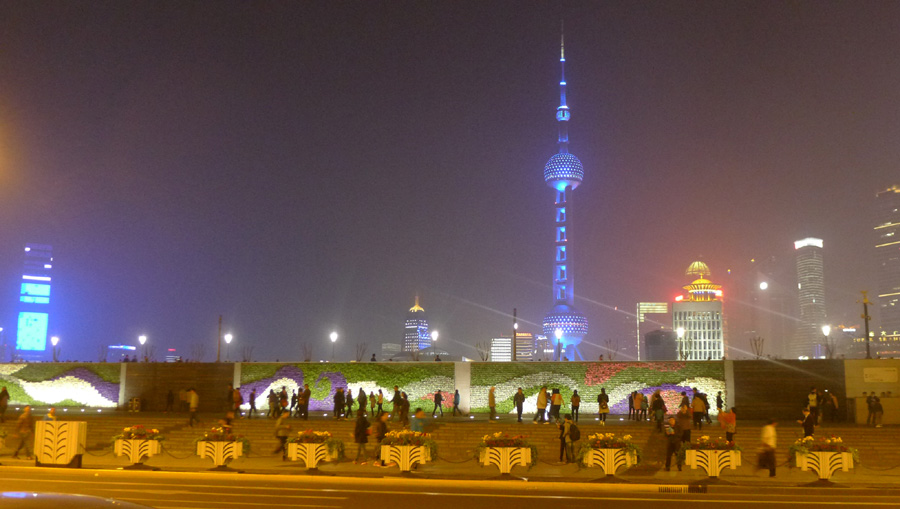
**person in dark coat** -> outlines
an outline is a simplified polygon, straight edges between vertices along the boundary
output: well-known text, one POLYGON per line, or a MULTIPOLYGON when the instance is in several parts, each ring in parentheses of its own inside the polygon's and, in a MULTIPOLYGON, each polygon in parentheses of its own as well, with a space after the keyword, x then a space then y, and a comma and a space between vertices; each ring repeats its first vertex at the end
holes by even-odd
POLYGON ((357 410, 357 417, 354 432, 354 440, 357 445, 357 455, 353 463, 355 464, 359 463, 363 465, 367 464, 367 448, 369 423, 365 416, 365 409, 364 407, 357 410))
MULTIPOLYGON (((678 470, 682 471, 682 462, 678 453, 682 444, 680 431, 677 426, 676 420, 674 417, 670 417, 664 427, 664 432, 666 439, 666 451, 665 470, 670 471, 672 455, 675 455, 678 470)), ((687 430, 690 431, 690 425, 687 430)))
POLYGON ((432 414, 434 418, 436 413, 439 409, 441 417, 443 417, 443 411, 442 407, 443 397, 441 391, 437 390, 434 395, 434 408, 432 414))
POLYGON ((802 425, 804 433, 804 438, 806 437, 813 436, 816 424, 815 417, 808 408, 803 408, 803 419, 796 421, 802 425))
POLYGON ((401 392, 398 386, 394 385, 394 393, 393 397, 391 401, 392 405, 392 413, 395 419, 399 421, 401 419, 400 414, 400 410, 402 407, 402 401, 401 392))
POLYGON ((333 405, 334 419, 339 419, 343 418, 344 403, 344 393, 342 388, 338 388, 335 393, 333 400, 333 405))

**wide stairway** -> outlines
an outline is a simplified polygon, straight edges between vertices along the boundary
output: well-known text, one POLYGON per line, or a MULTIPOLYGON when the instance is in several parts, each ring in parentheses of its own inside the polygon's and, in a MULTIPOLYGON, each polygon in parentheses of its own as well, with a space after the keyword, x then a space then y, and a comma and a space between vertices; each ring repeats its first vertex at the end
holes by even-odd
MULTIPOLYGON (((509 416, 502 416, 500 421, 490 422, 480 414, 474 419, 459 417, 447 417, 430 420, 427 430, 438 443, 438 460, 461 462, 473 457, 474 450, 484 435, 500 432, 525 436, 537 446, 539 461, 556 462, 559 456, 558 428, 552 424, 532 424, 530 417, 520 424, 509 416)), ((194 454, 195 440, 215 425, 219 416, 204 414, 200 416, 201 422, 192 428, 187 425, 187 414, 105 412, 99 413, 62 414, 59 420, 80 420, 88 422, 87 445, 88 451, 99 452, 112 447, 112 438, 125 427, 138 424, 161 430, 165 437, 163 445, 169 452, 182 456, 194 454)), ((850 424, 826 424, 816 429, 816 436, 839 436, 847 446, 859 449, 862 466, 882 470, 900 466, 900 442, 893 433, 892 426, 878 429, 850 424)), ((601 432, 633 435, 633 439, 643 450, 644 461, 633 474, 639 474, 642 469, 650 473, 661 467, 665 446, 662 435, 656 432, 653 423, 621 420, 619 416, 610 416, 607 426, 602 426, 592 417, 581 418, 579 426, 583 440, 593 433, 601 432)), ((270 455, 278 443, 274 435, 274 420, 263 418, 234 420, 234 432, 249 439, 252 447, 251 456, 270 455)), ((309 429, 332 432, 335 437, 343 440, 348 448, 352 448, 354 422, 314 416, 308 422, 291 418, 292 432, 309 429)), ((756 452, 763 422, 738 422, 736 443, 743 448, 748 462, 756 452)), ((787 450, 791 443, 802 436, 799 426, 783 422, 778 428, 779 463, 787 459, 787 450)), ((13 433, 16 417, 7 411, 7 420, 0 427, 9 434, 1 454, 10 454, 16 442, 13 433)), ((716 424, 692 433, 694 439, 707 434, 713 438, 725 435, 716 424)), ((389 430, 399 429, 397 422, 388 421, 389 430)))

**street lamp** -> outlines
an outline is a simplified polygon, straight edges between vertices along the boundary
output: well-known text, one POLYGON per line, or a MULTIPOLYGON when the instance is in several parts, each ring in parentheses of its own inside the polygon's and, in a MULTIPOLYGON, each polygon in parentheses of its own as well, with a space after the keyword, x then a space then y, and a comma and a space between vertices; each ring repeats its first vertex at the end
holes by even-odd
POLYGON ((436 330, 435 330, 431 332, 431 336, 433 343, 438 341, 439 336, 439 332, 436 330))
POLYGON ((831 330, 831 325, 824 325, 820 328, 825 338, 825 343, 824 347, 827 359, 832 357, 831 347, 829 341, 829 337, 831 330))
POLYGON ((59 336, 52 336, 51 339, 52 348, 53 362, 58 362, 59 358, 58 360, 60 350, 57 346, 60 340, 59 336))
POLYGON ((142 354, 142 356, 146 362, 147 359, 146 350, 145 346, 144 346, 147 340, 147 336, 145 335, 140 335, 138 339, 141 346, 142 354))
POLYGON ((230 333, 228 333, 224 335, 224 339, 226 344, 226 361, 227 363, 229 357, 228 352, 230 343, 233 339, 233 335, 230 333))
POLYGON ((681 360, 686 360, 685 350, 683 342, 684 334, 685 336, 685 331, 684 327, 679 327, 676 329, 676 333, 678 340, 678 344, 680 352, 681 360))
POLYGON ((330 340, 332 343, 332 362, 334 361, 335 353, 335 344, 338 338, 338 333, 333 331, 334 332, 331 332, 329 336, 330 340))

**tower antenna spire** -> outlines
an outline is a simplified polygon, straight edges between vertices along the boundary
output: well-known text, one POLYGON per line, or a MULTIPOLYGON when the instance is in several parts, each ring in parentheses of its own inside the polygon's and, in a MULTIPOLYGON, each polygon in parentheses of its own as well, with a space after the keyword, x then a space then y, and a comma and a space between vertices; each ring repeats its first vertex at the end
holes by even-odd
POLYGON ((560 91, 560 105, 557 110, 556 116, 558 123, 559 134, 558 135, 558 146, 560 154, 568 153, 568 140, 567 123, 570 117, 570 113, 566 101, 565 57, 564 48, 564 21, 561 19, 560 32, 560 62, 561 68, 560 91))

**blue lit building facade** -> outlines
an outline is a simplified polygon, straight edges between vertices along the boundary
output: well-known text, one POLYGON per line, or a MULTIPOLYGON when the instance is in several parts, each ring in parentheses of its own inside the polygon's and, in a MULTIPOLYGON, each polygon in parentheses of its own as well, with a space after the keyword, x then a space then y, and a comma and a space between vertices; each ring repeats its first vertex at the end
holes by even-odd
POLYGON ((16 356, 26 361, 48 360, 48 348, 49 310, 51 291, 52 247, 48 245, 27 244, 24 249, 24 269, 20 286, 17 320, 16 339, 16 356))
POLYGON ((419 304, 418 296, 416 296, 415 303, 413 307, 409 309, 405 322, 405 328, 403 348, 403 352, 417 352, 428 348, 432 346, 432 339, 430 335, 425 311, 419 304))
POLYGON ((555 228, 553 280, 552 286, 554 305, 543 321, 543 333, 554 342, 557 360, 564 350, 568 359, 583 359, 578 347, 588 331, 588 319, 575 308, 574 279, 571 224, 572 210, 570 199, 572 191, 579 186, 583 179, 584 169, 579 159, 568 151, 568 122, 570 118, 570 112, 566 102, 566 92, 564 42, 561 38, 561 57, 560 105, 557 110, 556 117, 558 124, 558 153, 552 156, 546 164, 544 170, 544 182, 555 190, 555 228))

